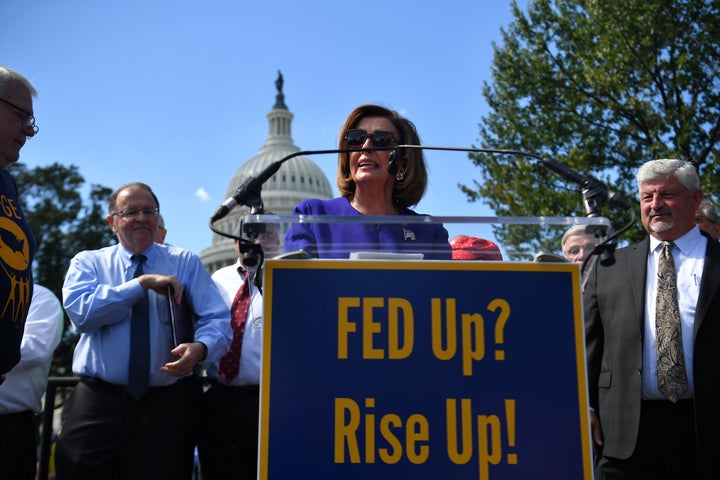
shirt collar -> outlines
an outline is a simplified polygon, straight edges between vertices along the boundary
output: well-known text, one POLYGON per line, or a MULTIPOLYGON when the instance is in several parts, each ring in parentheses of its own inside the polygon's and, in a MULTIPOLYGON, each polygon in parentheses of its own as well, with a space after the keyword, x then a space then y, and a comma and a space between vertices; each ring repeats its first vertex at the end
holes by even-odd
POLYGON ((237 273, 241 276, 243 276, 245 273, 245 268, 239 260, 237 260, 234 265, 234 267, 237 273))
MULTIPOLYGON (((121 244, 118 244, 121 252, 122 257, 126 262, 127 265, 133 265, 132 256, 136 254, 121 244)), ((153 262, 156 252, 156 245, 154 242, 148 249, 140 253, 146 256, 146 264, 150 266, 153 262)))
MULTIPOLYGON (((698 241, 702 240, 703 237, 698 227, 694 225, 687 233, 672 241, 681 253, 687 254, 698 241)), ((650 238, 650 252, 656 252, 660 247, 662 241, 651 235, 650 238)))

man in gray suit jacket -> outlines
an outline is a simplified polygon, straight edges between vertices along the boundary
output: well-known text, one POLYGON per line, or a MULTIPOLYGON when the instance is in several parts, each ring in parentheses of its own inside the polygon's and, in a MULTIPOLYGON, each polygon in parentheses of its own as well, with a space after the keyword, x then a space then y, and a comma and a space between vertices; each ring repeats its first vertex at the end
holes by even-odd
POLYGON ((704 236, 695 224, 695 213, 703 197, 697 172, 690 162, 663 159, 646 162, 637 173, 642 224, 650 236, 642 242, 617 250, 614 264, 607 266, 598 264, 592 273, 584 298, 591 427, 596 455, 596 479, 677 479, 720 478, 720 405, 714 392, 720 385, 720 245, 704 236), (655 305, 658 280, 658 261, 663 241, 673 241, 671 253, 675 266, 682 349, 678 355, 686 377, 680 398, 670 400, 659 390, 656 343, 656 309, 655 305))

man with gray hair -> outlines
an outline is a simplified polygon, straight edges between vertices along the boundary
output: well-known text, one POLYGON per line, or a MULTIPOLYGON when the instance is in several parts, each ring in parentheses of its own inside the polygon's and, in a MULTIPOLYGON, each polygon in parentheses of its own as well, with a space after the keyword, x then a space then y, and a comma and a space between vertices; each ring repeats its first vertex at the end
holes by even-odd
POLYGON ((20 204, 17 186, 7 167, 18 161, 20 150, 28 139, 34 136, 38 131, 34 118, 32 97, 37 95, 36 90, 25 77, 13 69, 0 65, 0 206, 0 290, 0 384, 4 379, 4 374, 11 370, 20 360, 20 347, 33 290, 32 264, 36 249, 35 239, 20 204))
POLYGON ((639 243, 617 250, 613 265, 597 264, 590 277, 584 300, 588 377, 593 445, 597 454, 596 479, 720 478, 720 435, 720 418, 715 391, 720 380, 716 351, 720 333, 720 246, 701 234, 695 222, 695 214, 703 198, 698 175, 692 163, 680 160, 662 159, 644 163, 637 172, 642 223, 649 236, 639 243))
POLYGON ((720 238, 720 219, 710 199, 704 198, 697 212, 696 211, 695 221, 700 229, 708 234, 714 241, 718 241, 720 238))

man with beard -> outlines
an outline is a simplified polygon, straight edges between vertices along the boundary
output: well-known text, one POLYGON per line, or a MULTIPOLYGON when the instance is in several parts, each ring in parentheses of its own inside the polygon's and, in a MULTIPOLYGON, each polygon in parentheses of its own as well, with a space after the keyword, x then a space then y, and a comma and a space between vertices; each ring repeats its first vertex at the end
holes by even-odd
POLYGON ((720 373, 715 355, 720 332, 720 246, 703 235, 695 223, 695 214, 703 198, 698 175, 692 163, 680 160, 662 159, 644 163, 637 173, 642 224, 650 236, 641 242, 618 250, 613 265, 598 264, 591 274, 584 300, 592 437, 597 456, 596 479, 719 478, 720 414, 714 392, 720 381, 720 373))

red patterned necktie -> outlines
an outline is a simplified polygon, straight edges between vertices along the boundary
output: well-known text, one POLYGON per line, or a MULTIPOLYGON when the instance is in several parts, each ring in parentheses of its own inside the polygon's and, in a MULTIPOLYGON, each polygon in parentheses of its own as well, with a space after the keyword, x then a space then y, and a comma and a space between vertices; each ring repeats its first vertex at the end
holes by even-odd
POLYGON ((671 252, 674 242, 664 241, 658 263, 656 319, 657 368, 658 388, 669 401, 675 402, 688 390, 688 382, 685 368, 680 319, 677 295, 676 275, 673 258, 671 252))
POLYGON ((231 321, 233 332, 233 338, 229 352, 221 359, 219 367, 219 372, 222 377, 227 383, 237 376, 239 369, 239 363, 241 352, 243 335, 245 327, 247 314, 250 298, 250 290, 248 281, 249 275, 245 271, 245 277, 243 282, 235 297, 231 309, 231 321))

